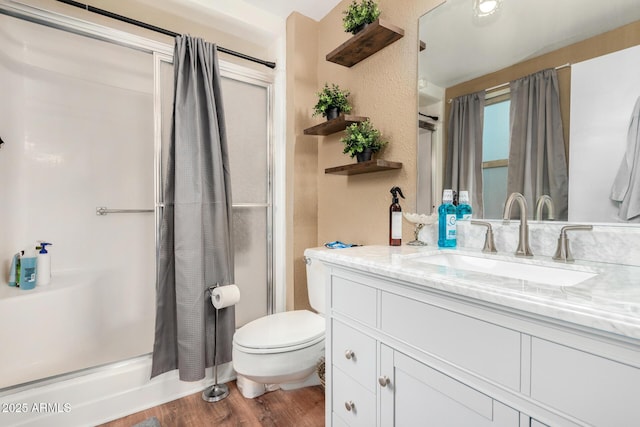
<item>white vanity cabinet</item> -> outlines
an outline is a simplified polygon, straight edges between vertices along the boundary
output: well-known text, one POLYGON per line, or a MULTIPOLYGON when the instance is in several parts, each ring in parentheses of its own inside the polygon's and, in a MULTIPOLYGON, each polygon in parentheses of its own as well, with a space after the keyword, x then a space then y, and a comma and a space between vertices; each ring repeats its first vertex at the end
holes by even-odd
POLYGON ((583 330, 576 331, 562 325, 520 315, 516 310, 508 310, 394 279, 381 277, 335 265, 329 267, 328 288, 326 388, 327 424, 337 426, 488 426, 511 427, 599 426, 608 427, 637 425, 640 421, 640 352, 636 342, 613 339, 583 330))

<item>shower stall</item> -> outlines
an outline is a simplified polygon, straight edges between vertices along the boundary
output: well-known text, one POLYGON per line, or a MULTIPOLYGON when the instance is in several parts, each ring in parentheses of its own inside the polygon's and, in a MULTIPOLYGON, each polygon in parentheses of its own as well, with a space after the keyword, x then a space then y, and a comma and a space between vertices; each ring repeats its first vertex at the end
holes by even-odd
MULTIPOLYGON (((101 376, 102 380, 131 363, 141 367, 141 384, 148 386, 147 360, 153 346, 155 314, 156 247, 162 210, 162 175, 164 152, 170 129, 173 75, 171 46, 12 2, 0 1, 0 87, 0 135, 5 143, 0 151, 0 229, 0 346, 0 402, 26 397, 29 391, 82 377, 101 376), (27 290, 7 286, 10 261, 16 251, 35 245, 37 240, 51 241, 52 279, 49 285, 27 290)), ((221 61, 233 193, 236 281, 242 292, 242 300, 236 309, 238 327, 273 310, 273 162, 272 149, 273 76, 221 61)), ((69 402, 70 412, 82 412, 79 403, 69 402)))

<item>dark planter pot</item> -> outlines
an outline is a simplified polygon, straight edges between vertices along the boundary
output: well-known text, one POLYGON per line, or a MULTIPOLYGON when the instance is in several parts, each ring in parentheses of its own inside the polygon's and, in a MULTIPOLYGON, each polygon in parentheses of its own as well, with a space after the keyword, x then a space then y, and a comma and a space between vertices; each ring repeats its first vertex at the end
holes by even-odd
POLYGON ((331 107, 326 110, 326 116, 327 120, 331 120, 337 118, 340 114, 340 109, 336 107, 331 107))
POLYGON ((370 149, 364 149, 363 153, 358 153, 356 154, 356 158, 358 163, 367 161, 371 160, 373 155, 373 151, 370 149))
POLYGON ((355 35, 365 29, 369 24, 370 23, 363 23, 358 26, 351 31, 352 34, 355 35))

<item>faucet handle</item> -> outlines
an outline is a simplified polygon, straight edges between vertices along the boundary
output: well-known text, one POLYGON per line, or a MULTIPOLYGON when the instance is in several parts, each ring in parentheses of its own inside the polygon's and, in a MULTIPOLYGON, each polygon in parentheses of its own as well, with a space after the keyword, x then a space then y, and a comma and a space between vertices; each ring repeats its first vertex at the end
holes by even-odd
POLYGON ((574 259, 570 250, 569 240, 567 236, 567 231, 576 230, 592 230, 594 226, 590 225, 569 225, 561 228, 560 237, 559 235, 556 251, 552 259, 558 261, 569 262, 573 262, 574 259))
POLYGON ((471 222, 472 225, 479 225, 487 227, 485 238, 484 246, 481 252, 493 253, 497 253, 495 245, 493 232, 491 224, 489 222, 473 220, 471 222))

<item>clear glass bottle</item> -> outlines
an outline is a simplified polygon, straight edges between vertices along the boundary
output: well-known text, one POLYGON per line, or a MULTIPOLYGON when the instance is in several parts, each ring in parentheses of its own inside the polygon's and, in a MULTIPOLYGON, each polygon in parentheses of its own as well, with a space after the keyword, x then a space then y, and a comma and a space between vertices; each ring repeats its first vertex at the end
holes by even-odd
POLYGON ((438 209, 439 220, 438 247, 455 248, 457 243, 456 238, 456 221, 457 211, 456 206, 453 205, 453 191, 449 189, 443 191, 443 202, 438 209))

